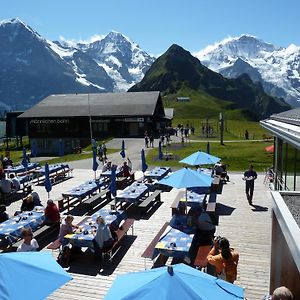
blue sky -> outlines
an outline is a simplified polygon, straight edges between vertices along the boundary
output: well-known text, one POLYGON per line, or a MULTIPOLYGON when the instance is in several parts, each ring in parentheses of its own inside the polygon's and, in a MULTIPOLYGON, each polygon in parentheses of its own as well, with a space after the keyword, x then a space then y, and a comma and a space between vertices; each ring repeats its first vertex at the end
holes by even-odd
POLYGON ((230 36, 235 36, 245 33, 251 34, 278 46, 286 46, 293 43, 300 46, 299 21, 300 4, 299 0, 214 0, 188 0, 184 1, 174 0, 110 0, 106 1, 100 0, 54 0, 50 1, 34 0, 13 0, 9 1, 1 1, 0 20, 18 17, 47 39, 56 40, 61 36, 68 40, 86 40, 95 35, 104 35, 113 30, 123 33, 149 53, 155 55, 163 53, 171 44, 176 43, 190 51, 197 51, 207 46, 230 36))

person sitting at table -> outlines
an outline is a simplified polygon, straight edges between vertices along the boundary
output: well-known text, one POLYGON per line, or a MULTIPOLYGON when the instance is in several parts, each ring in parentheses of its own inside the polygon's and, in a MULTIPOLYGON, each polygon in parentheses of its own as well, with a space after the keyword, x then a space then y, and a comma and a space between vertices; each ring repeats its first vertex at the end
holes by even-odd
POLYGON ((102 172, 111 171, 112 164, 111 161, 106 162, 103 166, 102 171, 102 172))
POLYGON ((47 203, 47 207, 45 209, 45 219, 44 224, 48 225, 52 225, 59 224, 60 220, 60 215, 59 210, 57 206, 53 201, 52 199, 48 199, 47 203))
POLYGON ((95 253, 95 259, 98 260, 102 260, 102 253, 108 250, 112 247, 114 241, 112 237, 112 234, 110 228, 106 224, 104 219, 100 216, 99 216, 96 221, 98 225, 98 227, 96 233, 94 237, 93 242, 95 253))
POLYGON ((34 192, 31 193, 31 195, 33 199, 34 207, 37 206, 43 206, 41 202, 40 197, 38 193, 34 191, 34 192))
POLYGON ((31 228, 23 228, 22 231, 22 236, 24 240, 22 244, 17 248, 17 252, 26 252, 37 251, 37 250, 39 247, 39 245, 37 241, 33 238, 33 234, 31 228))
POLYGON ((13 164, 12 160, 8 157, 7 156, 3 158, 2 163, 3 169, 5 169, 13 166, 13 164))
POLYGON ((207 212, 206 212, 201 209, 200 214, 197 220, 197 224, 196 241, 201 245, 211 245, 213 240, 214 234, 216 230, 216 228, 207 212))
POLYGON ((131 169, 128 165, 126 161, 122 164, 124 165, 121 167, 122 175, 124 177, 130 177, 131 175, 131 169))
POLYGON ((0 223, 4 222, 9 219, 9 215, 8 214, 6 211, 6 206, 4 205, 0 205, 0 223))
POLYGON ((23 201, 20 209, 21 211, 22 212, 27 211, 31 211, 33 210, 35 205, 34 204, 33 198, 32 195, 28 195, 23 201))
POLYGON ((61 225, 58 237, 59 242, 64 246, 65 245, 68 243, 68 240, 64 239, 65 235, 74 233, 73 232, 74 228, 78 228, 78 226, 77 225, 73 225, 72 223, 74 219, 75 218, 71 215, 67 215, 64 220, 64 223, 62 224, 61 225))
POLYGON ((20 190, 20 182, 17 178, 12 172, 9 176, 12 183, 12 188, 15 192, 16 191, 20 190))
POLYGON ((239 254, 232 249, 227 239, 223 237, 224 238, 216 239, 214 241, 213 247, 207 257, 208 263, 216 268, 217 277, 224 279, 232 284, 236 280, 237 274, 237 267, 239 259, 239 254))
POLYGON ((6 178, 5 174, 2 174, 0 182, 0 188, 2 193, 5 194, 10 194, 12 191, 12 187, 13 185, 11 180, 6 178))

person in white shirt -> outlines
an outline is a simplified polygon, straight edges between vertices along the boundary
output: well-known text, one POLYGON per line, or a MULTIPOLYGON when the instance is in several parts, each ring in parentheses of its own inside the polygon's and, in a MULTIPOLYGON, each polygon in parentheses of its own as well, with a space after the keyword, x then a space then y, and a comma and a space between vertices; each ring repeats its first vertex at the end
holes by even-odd
POLYGON ((11 193, 12 189, 12 181, 10 179, 6 179, 5 174, 3 174, 1 179, 0 182, 0 187, 1 191, 3 194, 7 194, 11 193))
POLYGON ((17 248, 17 252, 25 252, 38 251, 36 250, 40 247, 39 246, 37 242, 36 239, 33 238, 33 234, 32 233, 31 228, 23 228, 22 232, 22 236, 24 240, 22 244, 17 248))
POLYGON ((108 162, 104 164, 102 171, 102 172, 111 171, 111 169, 112 165, 110 161, 108 161, 108 162))
POLYGON ((13 190, 18 191, 20 188, 20 183, 18 179, 17 179, 13 173, 10 174, 10 179, 12 183, 13 187, 13 190))

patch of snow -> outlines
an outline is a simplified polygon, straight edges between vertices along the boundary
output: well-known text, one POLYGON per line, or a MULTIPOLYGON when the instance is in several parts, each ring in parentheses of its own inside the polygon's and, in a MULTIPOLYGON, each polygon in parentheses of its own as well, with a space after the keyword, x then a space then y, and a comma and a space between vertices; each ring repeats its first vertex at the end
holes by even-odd
POLYGON ((60 47, 57 44, 50 41, 47 41, 48 44, 52 50, 56 53, 63 59, 65 57, 72 57, 73 55, 77 50, 75 49, 71 49, 71 50, 66 48, 60 47))

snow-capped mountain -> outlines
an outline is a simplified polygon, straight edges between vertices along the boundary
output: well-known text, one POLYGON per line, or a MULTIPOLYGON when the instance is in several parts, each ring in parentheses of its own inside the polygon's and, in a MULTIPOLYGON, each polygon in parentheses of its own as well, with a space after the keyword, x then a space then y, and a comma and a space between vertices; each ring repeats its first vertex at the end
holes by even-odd
POLYGON ((27 109, 49 95, 60 93, 86 93, 122 91, 126 90, 141 79, 154 60, 154 59, 127 38, 120 33, 112 32, 102 39, 93 43, 70 45, 66 43, 53 42, 45 39, 23 22, 17 19, 0 22, 0 110, 20 110, 27 109))
POLYGON ((204 65, 213 70, 220 73, 226 77, 235 78, 246 72, 254 82, 261 82, 266 92, 271 94, 271 95, 284 98, 287 102, 293 106, 300 106, 300 46, 291 45, 286 48, 278 47, 260 40, 253 36, 247 35, 243 35, 239 37, 225 39, 221 42, 207 47, 199 52, 194 54, 204 65))
POLYGON ((86 45, 78 44, 79 48, 90 57, 96 61, 98 65, 104 68, 107 73, 115 82, 115 91, 122 91, 126 90, 137 82, 141 81, 145 73, 153 63, 155 59, 140 48, 137 44, 133 42, 127 37, 120 33, 112 31, 102 39, 86 45))

